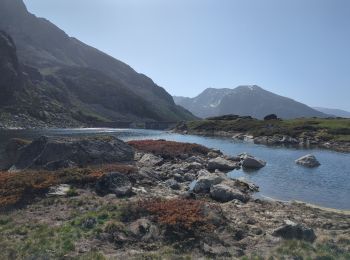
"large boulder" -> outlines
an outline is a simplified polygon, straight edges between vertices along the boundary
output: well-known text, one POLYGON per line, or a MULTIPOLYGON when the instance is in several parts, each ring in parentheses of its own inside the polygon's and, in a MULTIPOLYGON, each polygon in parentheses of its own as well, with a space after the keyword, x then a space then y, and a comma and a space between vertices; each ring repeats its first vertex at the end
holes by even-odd
POLYGON ((125 162, 132 161, 134 157, 134 152, 132 147, 115 137, 111 136, 90 137, 74 138, 69 137, 51 138, 43 136, 20 148, 16 156, 16 161, 13 168, 18 170, 27 169, 41 169, 55 170, 59 168, 74 166, 83 166, 108 163, 125 162))
POLYGON ((285 239, 293 239, 304 240, 309 242, 313 242, 316 238, 316 236, 313 229, 303 226, 305 225, 297 224, 289 220, 286 220, 284 225, 283 225, 279 227, 273 231, 272 235, 275 236, 281 237, 285 239))
POLYGON ((194 193, 209 193, 212 186, 220 183, 225 180, 225 176, 222 175, 224 174, 216 173, 211 173, 205 170, 201 170, 200 172, 199 170, 199 176, 194 185, 192 189, 194 193))
POLYGON ((314 155, 310 154, 309 154, 302 157, 301 157, 295 161, 298 164, 307 167, 311 168, 319 166, 320 164, 319 162, 314 155))
POLYGON ((101 196, 103 196, 109 194, 114 194, 118 197, 122 197, 131 195, 132 193, 132 184, 126 174, 116 172, 112 172, 104 175, 98 180, 95 186, 96 193, 101 196))
POLYGON ((266 164, 266 162, 257 158, 254 157, 250 155, 245 155, 241 158, 242 160, 242 167, 246 169, 259 169, 265 166, 266 164))
POLYGON ((237 189, 235 189, 224 184, 216 184, 218 185, 213 185, 210 189, 210 196, 215 200, 221 202, 227 202, 236 199, 243 202, 247 202, 250 198, 237 189))
POLYGON ((209 171, 213 171, 217 170, 226 172, 229 171, 233 170, 239 167, 238 163, 236 163, 234 162, 221 157, 216 157, 218 158, 211 159, 208 161, 208 165, 207 168, 209 171))

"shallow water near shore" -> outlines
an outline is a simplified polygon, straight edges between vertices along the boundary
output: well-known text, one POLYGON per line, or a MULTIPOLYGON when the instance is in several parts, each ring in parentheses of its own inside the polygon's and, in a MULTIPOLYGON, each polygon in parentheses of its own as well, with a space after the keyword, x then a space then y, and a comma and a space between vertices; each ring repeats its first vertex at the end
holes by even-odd
POLYGON ((18 138, 31 139, 42 135, 55 136, 77 136, 114 135, 125 141, 140 139, 163 139, 184 142, 188 142, 201 144, 211 148, 219 149, 224 153, 230 155, 235 155, 246 152, 267 161, 267 166, 257 171, 247 172, 240 170, 235 170, 229 173, 229 176, 236 178, 241 177, 260 186, 260 195, 270 197, 279 200, 296 200, 303 201, 325 207, 350 210, 350 154, 336 152, 318 149, 303 149, 272 147, 237 141, 227 138, 195 136, 191 135, 183 135, 161 131, 137 129, 44 129, 42 130, 0 130, 0 150, 2 150, 10 138, 18 138), (311 169, 300 166, 295 164, 294 160, 308 153, 314 154, 320 162, 321 166, 311 169))

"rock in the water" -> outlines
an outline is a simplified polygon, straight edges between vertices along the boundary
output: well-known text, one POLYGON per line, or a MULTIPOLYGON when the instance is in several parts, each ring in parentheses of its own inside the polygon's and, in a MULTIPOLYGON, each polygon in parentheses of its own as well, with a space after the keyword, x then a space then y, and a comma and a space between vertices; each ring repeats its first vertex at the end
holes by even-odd
POLYGON ((266 162, 264 161, 249 155, 246 155, 242 157, 242 167, 248 169, 259 169, 265 166, 266 164, 266 162))
POLYGON ((59 168, 74 166, 84 166, 96 164, 110 163, 132 161, 134 157, 134 152, 132 147, 115 137, 110 136, 75 138, 50 138, 43 136, 20 149, 18 157, 14 164, 17 169, 41 169, 55 170, 59 168))
POLYGON ((211 171, 217 170, 224 171, 229 171, 233 170, 238 167, 238 164, 226 159, 221 157, 216 157, 218 158, 211 159, 209 160, 207 168, 211 171))
POLYGON ((224 184, 219 184, 212 186, 210 189, 210 196, 215 200, 221 202, 227 202, 236 199, 243 202, 247 202, 249 199, 249 197, 241 192, 237 189, 234 189, 224 184))
POLYGON ((300 165, 311 168, 319 166, 320 164, 314 155, 310 154, 308 154, 296 160, 295 162, 300 165))
POLYGON ((316 236, 313 229, 304 226, 300 224, 297 224, 291 221, 287 220, 286 220, 284 225, 278 228, 273 231, 272 235, 275 236, 281 237, 285 239, 293 239, 304 240, 309 242, 313 242, 316 238, 316 236))
POLYGON ((132 194, 132 184, 126 175, 121 173, 115 172, 111 172, 113 173, 108 173, 101 177, 97 182, 95 186, 96 193, 102 196, 109 194, 114 194, 119 197, 128 196, 132 194))
POLYGON ((144 154, 140 160, 139 159, 139 163, 146 165, 153 166, 159 165, 163 162, 163 158, 160 157, 152 154, 144 154))

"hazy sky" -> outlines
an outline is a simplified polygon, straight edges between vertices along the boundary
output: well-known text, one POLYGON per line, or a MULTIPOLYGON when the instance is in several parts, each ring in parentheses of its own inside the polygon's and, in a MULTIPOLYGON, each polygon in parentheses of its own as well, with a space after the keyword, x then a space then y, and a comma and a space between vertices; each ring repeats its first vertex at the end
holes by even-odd
POLYGON ((163 0, 24 0, 29 10, 38 16, 47 18, 69 34, 125 62, 138 71, 147 75, 173 95, 195 96, 208 87, 223 88, 246 84, 255 84, 281 95, 287 96, 312 106, 321 106, 339 108, 350 110, 350 0, 163 0))

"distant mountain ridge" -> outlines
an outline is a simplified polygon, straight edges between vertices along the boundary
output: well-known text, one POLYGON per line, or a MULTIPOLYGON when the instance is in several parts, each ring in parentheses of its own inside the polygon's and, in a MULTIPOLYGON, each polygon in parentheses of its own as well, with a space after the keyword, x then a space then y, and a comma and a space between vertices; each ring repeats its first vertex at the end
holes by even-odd
MULTIPOLYGON (((43 18, 39 18, 28 12, 22 0, 0 0, 0 30, 4 31, 3 37, 12 39, 16 51, 11 54, 16 56, 20 65, 19 74, 25 75, 24 87, 21 91, 11 88, 16 99, 12 100, 12 107, 8 103, 5 110, 4 104, 0 102, 0 108, 6 112, 13 113, 24 113, 39 120, 52 121, 61 112, 66 121, 79 122, 128 120, 133 121, 173 121, 191 119, 195 118, 192 114, 174 103, 173 99, 163 88, 158 86, 148 77, 135 71, 128 65, 112 57, 69 36, 55 25, 43 18), (33 97, 37 101, 33 105, 33 97), (47 116, 37 116, 43 113, 47 116)), ((0 81, 6 80, 0 77, 0 81)))
POLYGON ((278 117, 287 119, 303 117, 327 117, 327 115, 297 101, 275 94, 255 85, 248 85, 246 86, 239 86, 233 89, 221 89, 209 88, 205 90, 200 94, 194 98, 174 97, 175 103, 182 106, 190 111, 195 115, 203 118, 228 114, 235 114, 243 116, 251 116, 260 119, 269 114, 277 114, 278 117))
POLYGON ((344 110, 338 109, 329 108, 319 107, 313 107, 314 109, 326 114, 337 117, 350 118, 350 112, 344 110))

